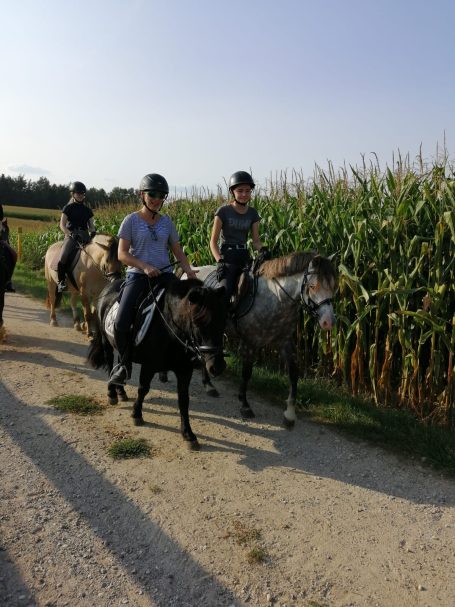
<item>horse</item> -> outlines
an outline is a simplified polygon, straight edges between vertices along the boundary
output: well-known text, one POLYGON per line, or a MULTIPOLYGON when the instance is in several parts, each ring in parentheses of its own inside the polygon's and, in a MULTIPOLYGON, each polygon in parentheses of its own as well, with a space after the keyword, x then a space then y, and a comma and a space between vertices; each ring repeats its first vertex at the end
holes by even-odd
MULTIPOLYGON (((93 336, 91 301, 95 300, 107 283, 121 276, 122 265, 117 256, 118 246, 118 239, 114 236, 100 233, 95 235, 91 241, 84 246, 80 244, 80 254, 73 263, 72 273, 73 278, 68 281, 73 322, 74 329, 81 331, 86 331, 89 338, 93 336), (77 306, 78 296, 81 300, 84 319, 82 325, 77 306)), ((58 281, 57 266, 60 256, 63 241, 57 241, 49 247, 45 255, 45 276, 47 283, 48 294, 46 300, 46 305, 50 310, 50 326, 58 326, 56 311, 61 302, 62 293, 58 293, 57 286, 58 281)))
MULTIPOLYGON (((238 396, 241 403, 240 412, 242 417, 246 419, 256 417, 247 399, 247 386, 252 374, 255 354, 265 348, 278 350, 286 362, 290 385, 283 421, 285 427, 291 428, 295 425, 296 417, 295 408, 297 392, 298 368, 295 332, 301 307, 316 318, 321 329, 325 331, 331 330, 335 322, 335 317, 332 300, 337 288, 337 276, 331 258, 324 257, 315 252, 296 252, 289 255, 264 261, 255 273, 250 275, 249 284, 245 297, 239 299, 237 309, 228 315, 225 329, 228 341, 238 341, 242 364, 241 379, 238 396)), ((216 284, 215 266, 203 266, 193 269, 198 270, 198 277, 211 285, 216 284)), ((207 394, 218 397, 218 392, 203 369, 203 383, 207 394)))
MULTIPOLYGON (((177 379, 178 404, 180 413, 180 432, 192 451, 200 448, 198 440, 191 427, 189 416, 189 387, 195 363, 203 364, 208 376, 216 376, 223 372, 226 366, 223 353, 223 333, 226 302, 224 287, 206 288, 199 279, 175 280, 169 281, 158 302, 153 289, 139 308, 139 313, 147 311, 153 302, 155 306, 152 319, 139 340, 132 335, 131 347, 132 361, 140 365, 139 385, 132 415, 135 426, 143 425, 142 405, 155 373, 173 371, 177 379)), ((110 374, 114 361, 114 339, 111 329, 110 311, 118 299, 121 281, 115 281, 102 291, 97 301, 96 332, 88 353, 88 362, 95 368, 104 367, 110 374)), ((116 404, 116 386, 108 383, 108 398, 110 404, 116 404)))

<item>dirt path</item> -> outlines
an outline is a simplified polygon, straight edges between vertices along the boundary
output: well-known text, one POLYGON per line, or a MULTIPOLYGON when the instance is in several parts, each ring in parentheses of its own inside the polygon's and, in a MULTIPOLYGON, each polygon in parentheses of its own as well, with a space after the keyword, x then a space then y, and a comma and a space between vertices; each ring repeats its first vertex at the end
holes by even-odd
MULTIPOLYGON (((300 419, 292 433, 280 428, 281 412, 256 398, 251 399, 258 417, 248 424, 239 418, 235 388, 219 381, 224 396, 209 402, 196 377, 192 384, 192 425, 202 445, 201 452, 188 452, 180 437, 173 376, 168 384, 155 384, 145 407, 146 426, 135 429, 130 418, 130 403, 106 408, 104 414, 90 419, 61 414, 45 404, 50 397, 72 393, 95 395, 104 403, 105 376, 86 367, 86 337, 74 332, 66 318, 58 328, 48 327, 48 313, 40 303, 16 294, 7 296, 5 315, 8 333, 7 341, 0 345, 0 606, 99 607, 121 605, 164 607, 281 606, 378 607, 455 606, 455 484, 411 462, 404 462, 369 445, 351 442, 326 429, 300 419), (148 459, 114 462, 105 449, 121 433, 149 440, 153 455, 148 459), (266 559, 262 564, 247 560, 261 550, 266 559)), ((136 392, 132 384, 128 389, 130 397, 136 392)))

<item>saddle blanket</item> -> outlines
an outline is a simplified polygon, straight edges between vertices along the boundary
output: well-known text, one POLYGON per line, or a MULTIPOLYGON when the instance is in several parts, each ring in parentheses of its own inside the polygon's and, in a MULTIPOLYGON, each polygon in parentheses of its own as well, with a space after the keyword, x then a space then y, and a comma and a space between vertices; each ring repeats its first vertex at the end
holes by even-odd
MULTIPOLYGON (((134 336, 134 347, 138 346, 143 340, 150 326, 153 319, 157 304, 160 302, 164 295, 166 289, 161 289, 155 296, 154 300, 150 302, 147 297, 141 304, 137 313, 134 325, 137 329, 134 336)), ((115 322, 119 307, 119 303, 117 300, 112 306, 106 315, 104 325, 104 329, 106 334, 109 338, 111 345, 115 347, 115 322)))

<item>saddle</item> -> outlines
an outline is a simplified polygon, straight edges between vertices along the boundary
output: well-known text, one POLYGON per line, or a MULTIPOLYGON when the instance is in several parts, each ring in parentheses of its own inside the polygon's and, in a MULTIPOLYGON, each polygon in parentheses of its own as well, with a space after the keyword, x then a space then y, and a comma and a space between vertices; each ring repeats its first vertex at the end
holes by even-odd
MULTIPOLYGON (((157 283, 145 297, 140 300, 137 306, 133 323, 132 328, 133 343, 134 347, 138 346, 143 340, 149 329, 156 314, 157 305, 161 311, 165 292, 165 287, 157 283)), ((122 286, 120 289, 120 296, 110 309, 106 315, 104 323, 104 330, 110 339, 111 344, 115 346, 115 322, 117 315, 121 297, 122 286)))
MULTIPOLYGON (((231 300, 229 308, 229 312, 234 321, 248 314, 254 303, 257 291, 257 275, 252 273, 247 267, 241 274, 238 280, 236 290, 231 300)), ((216 288, 220 286, 216 276, 217 272, 214 270, 205 278, 204 283, 207 287, 216 288)))

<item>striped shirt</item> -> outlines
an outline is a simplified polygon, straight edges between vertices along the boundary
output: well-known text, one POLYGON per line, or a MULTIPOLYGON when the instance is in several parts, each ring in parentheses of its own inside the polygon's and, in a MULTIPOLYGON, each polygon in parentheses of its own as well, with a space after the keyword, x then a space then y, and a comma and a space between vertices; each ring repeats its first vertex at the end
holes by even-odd
MULTIPOLYGON (((118 237, 130 242, 129 253, 138 259, 148 264, 152 265, 163 272, 173 272, 170 266, 169 251, 169 246, 179 242, 179 238, 174 224, 168 215, 161 216, 153 226, 144 221, 137 212, 125 216, 120 226, 118 233, 118 237)), ((135 273, 143 273, 143 270, 128 265, 127 271, 135 273)))

